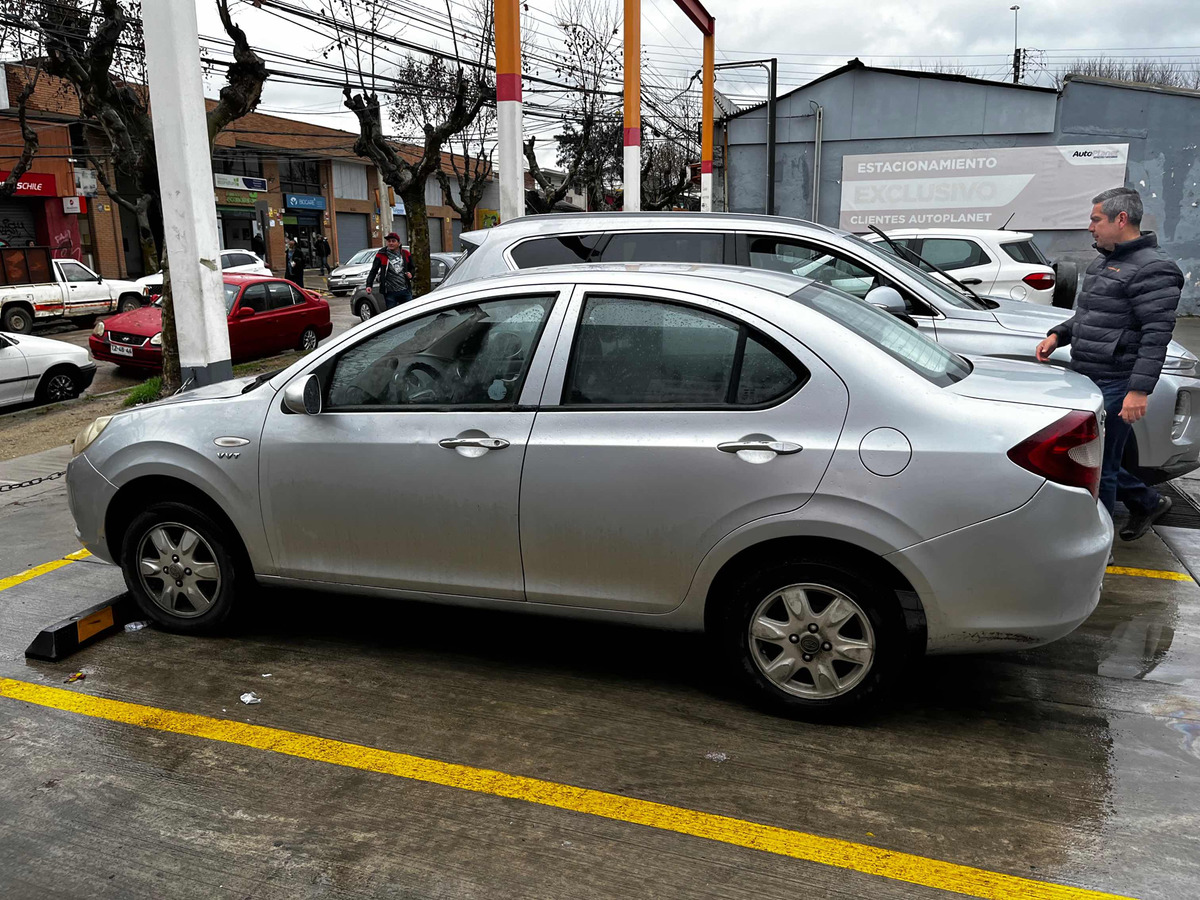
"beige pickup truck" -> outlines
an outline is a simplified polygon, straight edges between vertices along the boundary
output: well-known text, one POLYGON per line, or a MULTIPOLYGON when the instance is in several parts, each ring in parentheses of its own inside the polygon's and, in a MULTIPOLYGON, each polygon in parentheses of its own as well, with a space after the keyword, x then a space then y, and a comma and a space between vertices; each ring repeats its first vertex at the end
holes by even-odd
POLYGON ((52 258, 48 247, 11 248, 0 248, 0 331, 21 334, 31 333, 35 321, 63 318, 90 321, 93 317, 137 309, 146 302, 146 288, 132 281, 105 279, 77 260, 52 258))

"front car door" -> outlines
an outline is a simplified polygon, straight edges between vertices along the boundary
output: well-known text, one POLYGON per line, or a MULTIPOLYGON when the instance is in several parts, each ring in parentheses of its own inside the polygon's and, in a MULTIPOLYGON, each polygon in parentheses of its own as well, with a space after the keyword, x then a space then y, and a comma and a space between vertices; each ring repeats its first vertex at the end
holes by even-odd
POLYGON ((272 353, 278 339, 275 335, 276 324, 268 313, 268 299, 267 282, 255 282, 245 286, 229 318, 229 327, 231 358, 235 360, 248 359, 272 353), (244 309, 254 310, 251 317, 240 312, 244 309))
POLYGON ((73 260, 55 260, 54 264, 59 272, 61 281, 65 288, 66 316, 101 315, 112 311, 112 300, 109 288, 99 281, 99 276, 82 264, 73 260))
POLYGON ((706 297, 662 291, 581 287, 576 290, 554 358, 527 451, 521 491, 521 541, 528 599, 533 602, 662 613, 679 605, 703 556, 729 532, 755 519, 800 508, 814 492, 831 457, 849 405, 845 385, 818 357, 773 325, 706 297))
POLYGON ((262 440, 262 502, 267 535, 279 575, 300 579, 396 589, 422 594, 443 594, 511 600, 524 600, 518 521, 518 503, 522 464, 535 408, 523 391, 539 397, 546 365, 534 365, 544 329, 551 346, 561 320, 560 287, 489 289, 433 306, 427 302, 401 320, 363 326, 363 335, 313 364, 324 387, 325 409, 318 415, 293 415, 276 403, 268 414, 262 440))
POLYGON ((0 407, 21 402, 33 393, 35 379, 30 379, 28 363, 14 340, 0 335, 0 407))

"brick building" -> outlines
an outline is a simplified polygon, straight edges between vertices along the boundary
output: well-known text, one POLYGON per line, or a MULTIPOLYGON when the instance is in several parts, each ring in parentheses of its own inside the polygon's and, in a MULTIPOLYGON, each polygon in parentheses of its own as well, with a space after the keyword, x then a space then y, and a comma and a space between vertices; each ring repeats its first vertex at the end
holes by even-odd
MULTIPOLYGON (((214 190, 220 247, 259 250, 274 271, 284 271, 286 237, 309 243, 318 234, 326 235, 332 248, 331 263, 344 262, 361 249, 382 243, 381 204, 390 200, 374 166, 353 154, 354 133, 280 117, 254 113, 234 122, 218 136, 213 160, 214 190)), ((54 247, 56 255, 76 257, 107 277, 138 277, 145 274, 134 216, 111 199, 81 159, 82 132, 77 101, 69 87, 43 75, 28 105, 28 119, 39 135, 41 148, 13 198, 0 199, 0 241, 14 245, 29 240, 54 247)), ((14 104, 31 70, 8 64, 0 81, 0 178, 6 176, 22 147, 14 104)), ((462 224, 433 176, 426 185, 431 251, 455 249, 462 224)), ((407 234, 402 204, 395 196, 393 229, 407 234)), ((480 207, 498 207, 498 186, 492 182, 480 207)), ((443 167, 456 189, 450 154, 443 154, 443 167)), ((415 159, 418 149, 397 144, 398 151, 415 159)))

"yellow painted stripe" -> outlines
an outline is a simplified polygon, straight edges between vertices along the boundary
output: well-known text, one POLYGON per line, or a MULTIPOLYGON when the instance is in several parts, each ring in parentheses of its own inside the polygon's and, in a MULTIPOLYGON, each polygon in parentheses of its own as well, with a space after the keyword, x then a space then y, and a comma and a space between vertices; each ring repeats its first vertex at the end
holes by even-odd
POLYGON ((1170 571, 1114 566, 1108 566, 1106 570, 1107 574, 1120 575, 1187 582, 1193 581, 1192 575, 1170 571))
POLYGON ((81 550, 54 561, 48 562, 0 580, 0 591, 16 586, 39 576, 66 566, 73 562, 91 555, 88 550, 81 550))
POLYGON ((178 712, 103 698, 59 688, 0 678, 0 696, 109 721, 236 745, 493 796, 508 798, 663 830, 989 900, 1114 900, 1117 895, 1032 880, 875 847, 585 788, 440 761, 256 725, 178 712))

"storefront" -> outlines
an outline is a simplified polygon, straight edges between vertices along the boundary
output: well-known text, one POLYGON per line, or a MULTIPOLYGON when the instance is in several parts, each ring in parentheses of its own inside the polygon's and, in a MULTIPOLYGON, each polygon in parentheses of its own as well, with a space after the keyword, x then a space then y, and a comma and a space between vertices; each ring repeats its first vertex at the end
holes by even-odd
POLYGON ((327 206, 325 198, 321 195, 284 193, 284 213, 282 219, 286 238, 295 240, 311 254, 314 240, 317 234, 323 233, 323 220, 327 206))
MULTIPOLYGON (((20 177, 14 193, 11 197, 0 199, 0 246, 24 246, 31 241, 42 246, 48 245, 50 238, 46 215, 46 202, 59 203, 57 185, 54 175, 29 171, 20 177)), ((0 171, 0 182, 8 177, 9 171, 0 171)))
POLYGON ((217 188, 216 201, 219 240, 221 249, 250 249, 261 256, 265 254, 262 225, 257 210, 260 200, 264 199, 267 186, 266 179, 224 174, 214 174, 214 183, 217 188))

